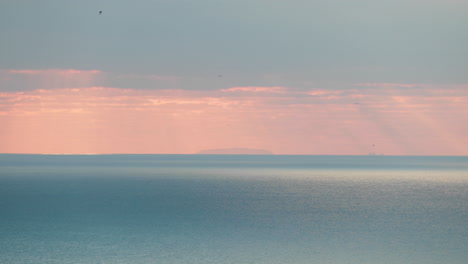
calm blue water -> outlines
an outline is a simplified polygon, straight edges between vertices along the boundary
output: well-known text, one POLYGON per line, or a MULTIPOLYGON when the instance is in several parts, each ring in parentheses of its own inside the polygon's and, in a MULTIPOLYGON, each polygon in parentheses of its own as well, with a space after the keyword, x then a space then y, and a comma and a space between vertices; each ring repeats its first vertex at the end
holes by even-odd
POLYGON ((65 155, 0 155, 0 263, 218 263, 422 263, 466 263, 468 256, 468 157, 324 156, 242 156, 182 155, 103 155, 87 156, 65 155))

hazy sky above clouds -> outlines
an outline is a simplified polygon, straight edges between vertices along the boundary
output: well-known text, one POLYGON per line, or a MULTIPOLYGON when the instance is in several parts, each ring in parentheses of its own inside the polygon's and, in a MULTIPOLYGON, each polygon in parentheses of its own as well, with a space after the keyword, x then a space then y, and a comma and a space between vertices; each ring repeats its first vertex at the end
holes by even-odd
POLYGON ((193 153, 203 149, 237 147, 268 149, 277 154, 349 154, 364 155, 371 152, 393 155, 468 155, 468 120, 468 0, 330 0, 326 1, 302 0, 146 0, 136 1, 0 0, 0 153, 193 153))

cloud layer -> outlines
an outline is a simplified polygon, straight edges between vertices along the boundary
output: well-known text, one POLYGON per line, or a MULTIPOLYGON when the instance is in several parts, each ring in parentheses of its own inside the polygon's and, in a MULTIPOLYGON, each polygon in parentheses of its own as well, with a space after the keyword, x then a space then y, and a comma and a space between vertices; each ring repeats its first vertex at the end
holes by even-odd
MULTIPOLYGON (((444 85, 385 83, 355 83, 352 89, 296 89, 292 87, 236 87, 205 91, 196 91, 176 89, 127 89, 91 86, 78 88, 40 89, 29 91, 0 93, 1 152, 14 153, 194 153, 203 149, 240 147, 266 149, 278 154, 353 154, 364 155, 370 153, 393 155, 467 155, 465 146, 468 142, 468 122, 459 122, 468 116, 468 85, 444 85)), ((97 71, 82 72, 70 70, 53 70, 42 73, 34 71, 16 71, 9 74, 37 75, 53 73, 56 79, 71 80, 78 75, 85 77, 80 83, 91 82, 87 77, 103 74, 97 71)))

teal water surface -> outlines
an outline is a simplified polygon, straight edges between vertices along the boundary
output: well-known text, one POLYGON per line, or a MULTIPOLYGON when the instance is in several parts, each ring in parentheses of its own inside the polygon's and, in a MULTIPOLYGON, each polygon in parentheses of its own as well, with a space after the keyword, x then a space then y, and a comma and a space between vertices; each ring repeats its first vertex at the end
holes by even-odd
POLYGON ((0 263, 270 263, 466 263, 468 252, 468 157, 331 156, 157 155, 8 155, 0 155, 0 263))

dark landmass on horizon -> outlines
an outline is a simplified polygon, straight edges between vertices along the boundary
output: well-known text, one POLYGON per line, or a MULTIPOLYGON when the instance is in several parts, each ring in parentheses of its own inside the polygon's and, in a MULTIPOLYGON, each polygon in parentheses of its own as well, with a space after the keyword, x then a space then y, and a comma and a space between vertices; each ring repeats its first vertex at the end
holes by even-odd
POLYGON ((195 154, 217 154, 236 155, 270 155, 274 154, 270 151, 261 149, 238 148, 227 148, 225 149, 209 149, 200 151, 195 154))

